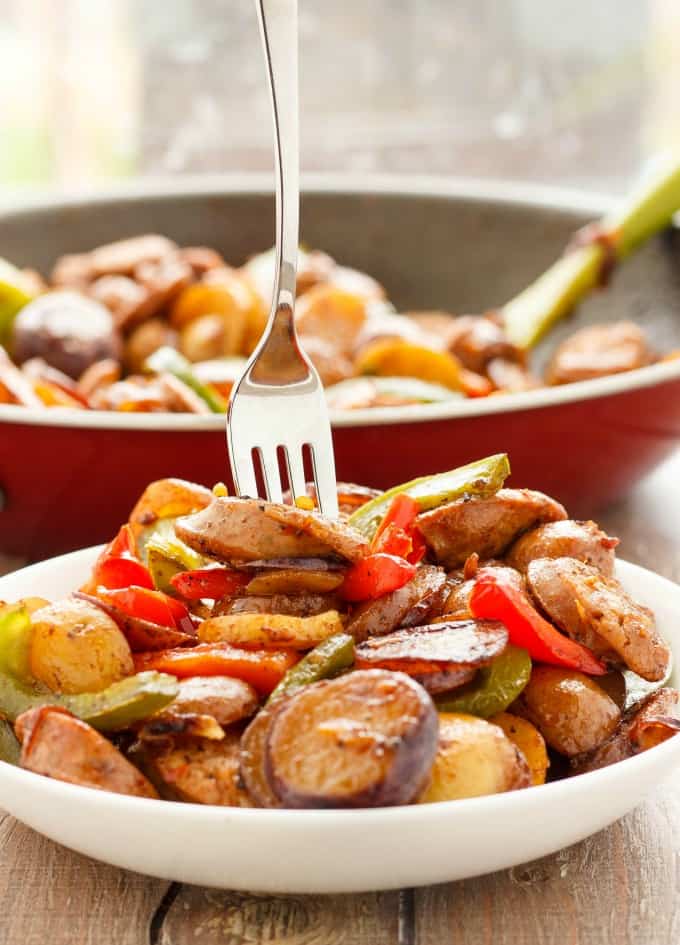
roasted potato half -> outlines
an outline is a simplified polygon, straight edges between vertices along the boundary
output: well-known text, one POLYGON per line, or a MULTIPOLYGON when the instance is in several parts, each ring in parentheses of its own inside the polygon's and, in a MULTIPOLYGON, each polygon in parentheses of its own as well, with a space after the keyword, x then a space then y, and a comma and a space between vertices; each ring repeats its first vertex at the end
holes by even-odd
POLYGON ((69 598, 36 610, 31 617, 33 628, 30 649, 30 668, 34 676, 54 691, 66 693, 97 692, 135 672, 131 652, 125 637, 112 618, 95 605, 77 598, 69 598))
POLYGON ((446 801, 500 793, 526 787, 532 783, 529 766, 521 751, 506 736, 500 727, 477 717, 461 713, 439 713, 439 743, 428 786, 419 798, 419 803, 446 801))

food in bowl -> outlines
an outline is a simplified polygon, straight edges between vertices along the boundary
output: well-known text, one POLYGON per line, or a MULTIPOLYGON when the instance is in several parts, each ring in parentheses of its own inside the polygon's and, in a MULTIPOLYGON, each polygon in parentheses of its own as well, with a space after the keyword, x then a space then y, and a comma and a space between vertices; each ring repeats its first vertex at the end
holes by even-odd
POLYGON ((87 584, 61 600, 25 599, 0 609, 0 752, 4 759, 40 774, 85 786, 131 795, 216 805, 279 808, 357 808, 444 801, 521 789, 623 760, 673 736, 680 726, 679 692, 666 686, 672 657, 650 610, 631 598, 614 576, 616 541, 591 522, 572 521, 558 502, 533 490, 504 488, 508 459, 502 453, 446 473, 422 478, 384 492, 339 483, 340 520, 328 521, 315 511, 314 491, 287 505, 229 496, 220 484, 212 490, 179 480, 158 480, 147 488, 118 534, 98 556, 87 584))

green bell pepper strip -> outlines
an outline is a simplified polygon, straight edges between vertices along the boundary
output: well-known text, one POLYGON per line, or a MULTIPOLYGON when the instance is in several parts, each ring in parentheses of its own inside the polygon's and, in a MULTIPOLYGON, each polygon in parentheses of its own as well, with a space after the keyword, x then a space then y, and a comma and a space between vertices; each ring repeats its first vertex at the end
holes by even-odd
POLYGON ((473 681, 449 694, 443 694, 434 698, 438 711, 464 713, 487 718, 504 711, 515 701, 529 681, 532 663, 526 650, 510 645, 488 666, 481 670, 473 681))
POLYGON ((144 554, 155 588, 175 597, 177 593, 171 582, 171 578, 178 573, 200 569, 205 564, 205 559, 174 535, 174 519, 161 519, 154 527, 150 535, 144 540, 144 554))
POLYGON ((170 675, 149 671, 130 676, 97 693, 65 694, 55 693, 31 677, 29 666, 29 653, 32 628, 29 614, 22 606, 4 608, 0 613, 0 713, 8 722, 14 722, 19 715, 28 709, 50 705, 62 707, 100 731, 107 732, 124 729, 164 708, 176 697, 179 687, 176 679, 170 675))
POLYGON ((19 311, 34 298, 34 294, 30 289, 22 272, 6 260, 0 258, 0 344, 6 345, 9 341, 14 320, 19 311))
POLYGON ((507 454, 500 453, 444 473, 418 478, 388 490, 357 509, 349 518, 349 523, 369 539, 373 537, 380 523, 389 509, 393 499, 397 494, 404 493, 416 500, 422 512, 466 496, 488 497, 498 491, 511 471, 507 454))
MULTIPOLYGON (((506 332, 510 341, 522 349, 532 348, 556 322, 569 313, 586 294, 600 283, 601 271, 606 253, 605 247, 596 241, 568 251, 530 285, 502 307, 502 311, 506 332)), ((676 156, 654 165, 622 205, 599 222, 598 230, 611 240, 617 259, 624 259, 641 243, 668 225, 680 207, 680 159, 676 156)))
POLYGON ((0 719, 0 760, 13 765, 18 765, 20 760, 21 748, 19 742, 14 733, 13 728, 10 722, 4 719, 0 719))
POLYGON ((310 684, 336 675, 354 663, 354 637, 344 633, 337 633, 320 643, 299 662, 290 668, 268 698, 268 704, 282 696, 287 696, 310 684))
MULTIPOLYGON (((388 396, 420 403, 438 403, 462 398, 461 394, 434 382, 430 382, 415 378, 392 376, 370 376, 369 381, 379 395, 388 396)), ((358 391, 359 397, 368 380, 364 377, 344 380, 326 388, 326 395, 331 406, 338 402, 351 401, 358 391)))
POLYGON ((197 378, 189 361, 175 349, 164 345, 147 358, 144 366, 146 370, 155 373, 167 373, 172 374, 193 390, 208 406, 215 413, 225 413, 227 408, 227 401, 215 390, 211 389, 197 378))

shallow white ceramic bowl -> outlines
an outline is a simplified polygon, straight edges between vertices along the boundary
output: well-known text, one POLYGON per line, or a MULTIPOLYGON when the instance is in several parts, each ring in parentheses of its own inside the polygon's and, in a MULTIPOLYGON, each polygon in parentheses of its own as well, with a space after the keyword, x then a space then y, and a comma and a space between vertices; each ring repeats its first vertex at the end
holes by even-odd
MULTIPOLYGON (((636 805, 680 763, 680 738, 675 738, 646 753, 600 771, 543 786, 503 795, 420 806, 352 811, 275 811, 206 807, 125 797, 73 786, 27 772, 0 762, 0 807, 56 842, 111 864, 166 879, 216 887, 274 893, 341 893, 422 885, 470 877, 527 862, 578 841, 610 824, 636 805)), ((56 599, 84 581, 98 549, 88 549, 38 564, 0 579, 0 600, 36 594, 56 599)), ((629 592, 655 610, 662 633, 671 644, 677 661, 680 656, 680 587, 652 573, 622 561, 618 572, 629 592)))

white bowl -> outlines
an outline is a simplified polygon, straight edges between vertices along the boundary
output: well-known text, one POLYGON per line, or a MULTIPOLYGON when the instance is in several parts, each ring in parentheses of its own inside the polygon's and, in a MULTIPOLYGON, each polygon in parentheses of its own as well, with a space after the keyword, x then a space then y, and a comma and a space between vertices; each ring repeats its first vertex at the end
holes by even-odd
MULTIPOLYGON (((0 805, 15 817, 58 843, 111 864, 165 879, 223 888, 279 893, 340 893, 415 886, 466 878, 519 864, 558 850, 600 830, 633 808, 680 764, 680 738, 674 738, 648 752, 599 771, 523 791, 474 799, 408 807, 350 811, 295 811, 222 808, 140 799, 82 788, 45 778, 0 762, 0 805)), ((32 566, 0 579, 0 600, 36 594, 55 599, 84 581, 98 549, 88 549, 32 566)), ((670 643, 677 660, 680 655, 680 587, 648 571, 621 561, 617 571, 628 591, 655 610, 661 632, 670 643)))

